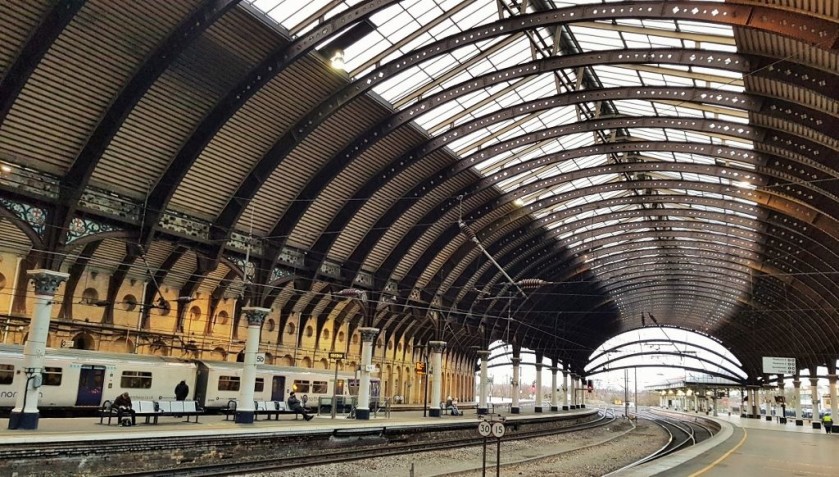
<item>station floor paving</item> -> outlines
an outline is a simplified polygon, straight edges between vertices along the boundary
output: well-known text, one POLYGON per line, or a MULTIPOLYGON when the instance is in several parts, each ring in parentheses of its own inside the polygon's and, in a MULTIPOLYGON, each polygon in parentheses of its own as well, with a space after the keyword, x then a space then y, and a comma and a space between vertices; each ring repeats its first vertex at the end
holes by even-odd
POLYGON ((714 438, 684 451, 629 471, 618 473, 619 476, 716 477, 746 476, 775 477, 804 476, 808 477, 839 476, 839 435, 825 433, 824 429, 814 430, 809 421, 805 421, 805 426, 796 426, 792 421, 782 425, 775 421, 742 418, 735 416, 722 415, 717 418, 723 427, 722 431, 714 438))

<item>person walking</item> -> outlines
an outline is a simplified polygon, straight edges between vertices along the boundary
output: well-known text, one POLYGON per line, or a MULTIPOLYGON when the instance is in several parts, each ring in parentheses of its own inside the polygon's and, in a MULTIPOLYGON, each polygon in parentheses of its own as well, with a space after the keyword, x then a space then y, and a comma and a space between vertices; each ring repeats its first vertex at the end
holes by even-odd
POLYGON ((832 432, 832 415, 830 414, 825 413, 823 416, 822 421, 824 429, 827 434, 831 434, 832 432))
POLYGON ((189 393, 189 387, 185 381, 186 380, 182 380, 175 388, 175 394, 176 400, 181 401, 185 400, 189 393))
POLYGON ((314 416, 309 415, 308 413, 301 403, 301 401, 296 397, 295 392, 291 392, 287 401, 288 407, 289 409, 298 413, 302 414, 305 420, 307 421, 311 420, 314 416))

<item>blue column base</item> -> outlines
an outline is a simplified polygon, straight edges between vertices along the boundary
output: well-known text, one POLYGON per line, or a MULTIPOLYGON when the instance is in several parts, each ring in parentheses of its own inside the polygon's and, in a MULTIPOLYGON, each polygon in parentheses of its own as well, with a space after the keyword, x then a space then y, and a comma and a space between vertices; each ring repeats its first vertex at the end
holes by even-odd
POLYGON ((562 408, 563 411, 567 411, 569 410, 569 406, 565 405, 563 405, 562 408))
POLYGON ((436 409, 433 408, 429 409, 429 417, 441 417, 441 409, 436 409))
POLYGON ((38 428, 39 418, 39 412, 32 413, 20 412, 11 412, 9 420, 8 429, 12 430, 17 429, 30 430, 34 430, 38 428))
POLYGON ((585 404, 583 404, 579 406, 580 409, 584 409, 586 408, 585 404))
POLYGON ((812 422, 812 428, 815 429, 821 429, 821 423, 819 422, 812 422))
POLYGON ((779 423, 782 424, 786 424, 787 422, 787 418, 785 417, 779 417, 779 423))
POLYGON ((356 419, 359 420, 369 420, 370 418, 370 410, 368 409, 363 409, 357 408, 356 411, 356 419))
POLYGON ((770 416, 765 416, 765 420, 768 421, 772 421, 773 418, 770 416))
POLYGON ((477 410, 477 414, 480 415, 484 415, 488 414, 488 408, 478 408, 477 410))
POLYGON ((801 419, 796 419, 795 421, 795 425, 798 426, 803 426, 803 420, 801 419))
POLYGON ((520 408, 518 407, 511 407, 511 414, 520 414, 520 408))
POLYGON ((540 406, 534 408, 535 413, 541 413, 543 412, 543 408, 540 406))
POLYGON ((551 406, 550 410, 553 412, 555 412, 559 410, 559 407, 557 406, 551 406))
POLYGON ((247 424, 253 424, 255 416, 255 411, 248 411, 242 410, 244 411, 236 411, 234 423, 238 423, 247 424))

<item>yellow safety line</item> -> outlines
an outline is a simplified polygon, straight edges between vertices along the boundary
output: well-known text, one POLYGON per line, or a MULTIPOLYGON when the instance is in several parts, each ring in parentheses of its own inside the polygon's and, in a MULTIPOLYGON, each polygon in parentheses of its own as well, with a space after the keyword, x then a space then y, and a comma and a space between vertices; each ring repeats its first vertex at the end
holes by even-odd
POLYGON ((689 477, 696 477, 706 472, 718 464, 725 459, 731 454, 741 447, 745 441, 747 437, 747 433, 745 428, 743 428, 744 435, 739 443, 733 448, 720 457, 715 461, 704 468, 690 475, 689 477))

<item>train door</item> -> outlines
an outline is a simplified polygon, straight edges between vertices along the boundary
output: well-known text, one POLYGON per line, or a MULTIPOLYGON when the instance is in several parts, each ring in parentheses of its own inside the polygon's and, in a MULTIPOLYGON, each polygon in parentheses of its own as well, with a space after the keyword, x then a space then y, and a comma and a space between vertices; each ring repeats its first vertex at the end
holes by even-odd
POLYGON ((102 366, 81 365, 79 381, 76 403, 75 406, 99 406, 101 403, 105 377, 106 368, 102 366))
POLYGON ((285 376, 273 376, 272 380, 271 401, 285 401, 285 376))

